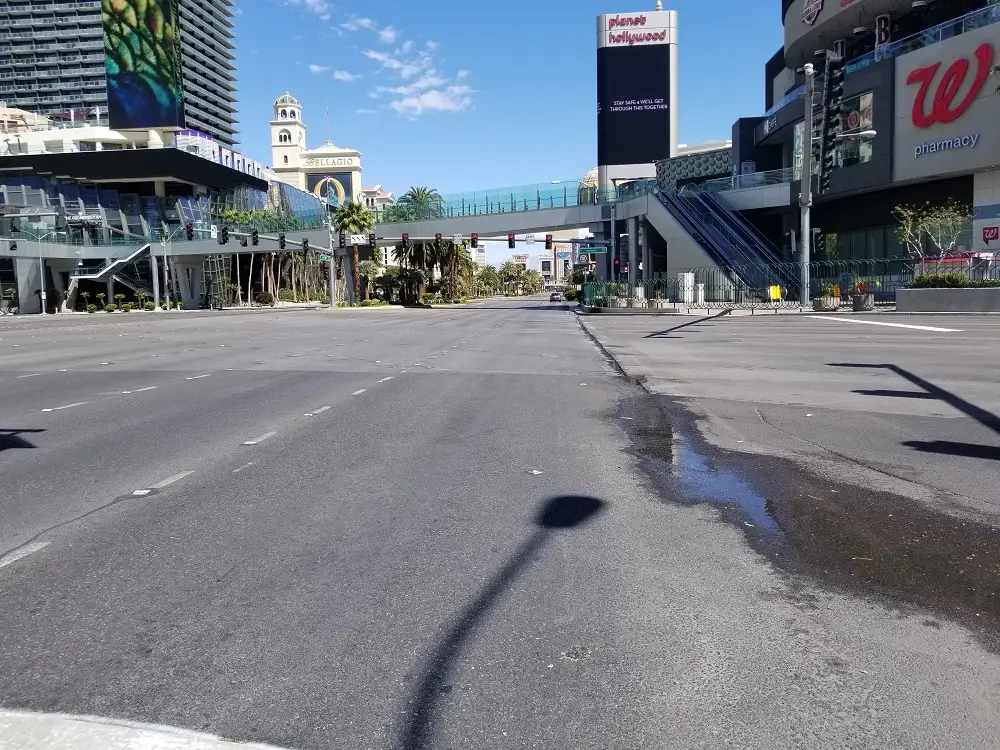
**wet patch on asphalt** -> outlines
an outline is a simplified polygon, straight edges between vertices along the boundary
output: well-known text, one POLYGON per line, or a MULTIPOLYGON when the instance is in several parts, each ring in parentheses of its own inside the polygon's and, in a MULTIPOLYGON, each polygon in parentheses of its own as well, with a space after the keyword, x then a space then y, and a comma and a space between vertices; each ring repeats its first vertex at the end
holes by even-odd
POLYGON ((908 615, 916 615, 927 628, 941 628, 923 609, 968 626, 988 649, 1000 652, 1000 528, 935 512, 923 503, 893 494, 843 485, 812 475, 788 459, 722 451, 701 438, 694 417, 680 400, 644 394, 624 399, 615 415, 631 442, 630 452, 665 499, 686 504, 709 504, 717 507, 721 518, 741 529, 753 548, 786 573, 809 576, 828 586, 859 596, 872 597, 908 615))

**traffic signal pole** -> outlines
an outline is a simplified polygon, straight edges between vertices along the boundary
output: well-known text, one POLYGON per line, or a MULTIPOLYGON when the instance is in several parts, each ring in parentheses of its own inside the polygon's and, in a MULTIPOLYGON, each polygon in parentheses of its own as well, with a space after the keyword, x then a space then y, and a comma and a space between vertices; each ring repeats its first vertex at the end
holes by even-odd
POLYGON ((812 176, 813 106, 814 92, 815 88, 814 67, 810 62, 804 65, 805 81, 804 97, 805 101, 804 137, 799 201, 800 209, 800 243, 801 247, 800 300, 800 308, 804 311, 809 302, 810 290, 810 246, 812 235, 810 227, 812 198, 811 184, 812 176))

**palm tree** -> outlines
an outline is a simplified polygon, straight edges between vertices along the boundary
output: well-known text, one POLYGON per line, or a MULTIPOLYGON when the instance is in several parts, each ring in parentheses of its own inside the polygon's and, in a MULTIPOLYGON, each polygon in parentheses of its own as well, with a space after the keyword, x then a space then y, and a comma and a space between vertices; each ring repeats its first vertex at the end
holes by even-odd
MULTIPOLYGON (((375 225, 375 218, 371 211, 359 201, 350 201, 337 208, 332 218, 335 229, 340 233, 349 234, 361 234, 371 232, 375 225)), ((360 268, 358 247, 352 243, 353 256, 352 261, 354 292, 354 299, 357 300, 360 296, 360 268)))
POLYGON ((512 261, 507 261, 501 267, 499 271, 499 277, 505 288, 505 292, 509 293, 512 286, 516 286, 520 279, 524 271, 521 265, 517 264, 512 261))
POLYGON ((360 275, 364 278, 365 282, 364 299, 367 300, 369 299, 377 277, 379 273, 379 266, 374 260, 365 260, 360 262, 360 275))
POLYGON ((410 255, 410 249, 402 246, 403 245, 396 245, 392 251, 392 260, 401 268, 405 268, 408 263, 410 255))
POLYGON ((439 218, 444 214, 443 199, 436 189, 424 186, 412 186, 398 199, 398 204, 407 207, 412 213, 412 218, 416 219, 439 218))

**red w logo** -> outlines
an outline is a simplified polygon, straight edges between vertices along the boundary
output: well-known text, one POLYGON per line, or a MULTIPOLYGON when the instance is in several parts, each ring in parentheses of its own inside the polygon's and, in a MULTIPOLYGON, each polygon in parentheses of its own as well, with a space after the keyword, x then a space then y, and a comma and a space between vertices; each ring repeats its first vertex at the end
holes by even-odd
POLYGON ((906 81, 907 85, 917 83, 921 84, 914 100, 912 111, 912 123, 919 128, 927 128, 936 122, 944 124, 955 120, 968 110, 979 93, 990 73, 993 59, 993 47, 988 43, 983 43, 973 52, 977 62, 977 69, 971 87, 958 105, 952 106, 955 99, 962 87, 970 68, 970 61, 964 57, 957 60, 948 67, 936 88, 929 113, 926 112, 926 96, 941 64, 940 62, 910 72, 906 81))

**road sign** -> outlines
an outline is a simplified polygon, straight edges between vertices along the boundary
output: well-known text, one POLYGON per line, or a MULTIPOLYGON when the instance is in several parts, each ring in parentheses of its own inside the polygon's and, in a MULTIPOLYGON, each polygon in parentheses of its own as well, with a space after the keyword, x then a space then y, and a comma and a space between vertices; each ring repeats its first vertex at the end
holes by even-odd
POLYGON ((523 237, 526 244, 531 245, 535 244, 535 234, 527 234, 523 237))
POLYGON ((453 235, 453 243, 458 244, 462 243, 464 239, 464 238, 463 234, 459 233, 457 233, 453 235))
POLYGON ((319 257, 319 261, 322 262, 329 262, 331 259, 329 255, 320 255, 319 257))
POLYGON ((350 237, 350 245, 368 245, 368 239, 367 235, 361 234, 352 234, 350 237))
POLYGON ((578 261, 577 259, 578 264, 584 264, 589 265, 590 259, 589 254, 581 252, 578 256, 578 261))
POLYGON ((216 225, 211 225, 210 233, 211 239, 217 239, 218 237, 218 226, 216 225))
POLYGON ((607 253, 609 248, 602 246, 593 246, 591 247, 584 247, 579 249, 579 252, 584 253, 607 253))

